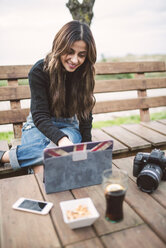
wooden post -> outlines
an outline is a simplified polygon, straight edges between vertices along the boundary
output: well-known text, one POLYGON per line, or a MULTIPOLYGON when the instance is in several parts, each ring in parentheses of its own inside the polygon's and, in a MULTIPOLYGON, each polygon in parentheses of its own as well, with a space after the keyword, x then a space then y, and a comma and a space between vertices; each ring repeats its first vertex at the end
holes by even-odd
MULTIPOLYGON (((149 108, 145 108, 147 109, 140 109, 140 121, 144 122, 148 122, 150 121, 150 117, 149 108)), ((146 89, 144 90, 137 90, 137 93, 138 97, 146 97, 147 95, 147 93, 146 89)), ((139 78, 141 79, 145 78, 145 77, 144 73, 137 73, 136 75, 135 73, 135 78, 139 78)))
MULTIPOLYGON (((13 126, 14 138, 20 138, 22 134, 22 123, 13 123, 13 126)), ((20 100, 10 100, 10 105, 11 109, 21 109, 21 105, 20 100)), ((18 86, 18 80, 14 80, 10 79, 8 81, 8 86, 18 86)))

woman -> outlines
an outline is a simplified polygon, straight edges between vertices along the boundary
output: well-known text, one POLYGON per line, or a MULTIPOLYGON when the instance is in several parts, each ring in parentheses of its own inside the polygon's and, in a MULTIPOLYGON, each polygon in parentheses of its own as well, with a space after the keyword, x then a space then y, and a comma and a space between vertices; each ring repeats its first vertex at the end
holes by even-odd
POLYGON ((92 115, 92 111, 95 101, 93 94, 94 84, 94 66, 96 59, 96 46, 91 31, 87 25, 78 21, 71 21, 62 27, 55 37, 53 42, 52 51, 47 55, 45 59, 37 62, 32 68, 29 74, 29 81, 31 92, 31 111, 23 128, 22 133, 22 140, 21 145, 6 152, 0 150, 0 164, 10 162, 14 169, 27 166, 41 164, 43 159, 43 151, 45 148, 53 145, 62 146, 70 145, 76 143, 91 141, 92 115))

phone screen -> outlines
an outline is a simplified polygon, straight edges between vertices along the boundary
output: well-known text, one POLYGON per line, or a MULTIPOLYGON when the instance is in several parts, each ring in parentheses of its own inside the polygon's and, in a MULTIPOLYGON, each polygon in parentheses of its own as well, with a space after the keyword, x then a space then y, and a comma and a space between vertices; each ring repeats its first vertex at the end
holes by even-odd
POLYGON ((36 211, 41 212, 47 204, 47 203, 36 201, 26 199, 17 207, 20 208, 27 209, 36 211))

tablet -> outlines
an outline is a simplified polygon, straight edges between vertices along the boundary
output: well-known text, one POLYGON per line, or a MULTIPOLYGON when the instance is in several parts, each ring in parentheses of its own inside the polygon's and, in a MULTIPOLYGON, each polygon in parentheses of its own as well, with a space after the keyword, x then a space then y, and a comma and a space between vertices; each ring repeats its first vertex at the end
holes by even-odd
POLYGON ((112 166, 112 158, 113 140, 105 140, 107 141, 102 141, 81 143, 63 147, 46 148, 44 151, 44 180, 46 193, 53 193, 93 185, 102 183, 102 174, 105 169, 110 169, 112 166))

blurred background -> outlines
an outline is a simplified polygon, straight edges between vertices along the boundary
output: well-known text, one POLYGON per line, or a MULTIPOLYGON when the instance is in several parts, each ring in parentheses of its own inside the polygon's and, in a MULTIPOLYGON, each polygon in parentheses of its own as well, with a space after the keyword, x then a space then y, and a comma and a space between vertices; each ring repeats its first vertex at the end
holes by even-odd
MULTIPOLYGON (((147 59, 152 57, 157 60, 161 58, 165 59, 166 49, 166 0, 109 0, 95 0, 93 11, 94 15, 92 20, 91 27, 96 42, 98 54, 98 61, 103 60, 120 60, 147 59)), ((18 0, 0 0, 0 32, 1 36, 0 43, 0 65, 23 64, 34 64, 38 59, 42 58, 50 51, 54 37, 58 30, 67 22, 72 20, 71 14, 66 5, 69 0, 30 0, 26 1, 18 0)))
MULTIPOLYGON (((93 17, 90 26, 96 42, 97 50, 97 61, 151 61, 155 60, 160 61, 166 61, 166 0, 95 0, 93 8, 93 17)), ((0 65, 34 64, 38 60, 45 57, 51 49, 53 40, 55 35, 63 25, 73 19, 68 7, 66 5, 71 0, 30 0, 26 1, 18 0, 0 0, 0 65)), ((108 120, 112 122, 108 124, 120 124, 128 122, 138 121, 139 110, 94 115, 94 122, 104 121, 108 120)), ((97 101, 101 101, 118 98, 123 100, 126 96, 132 98, 136 96, 137 92, 131 91, 127 92, 96 94, 95 96, 97 101)), ((159 113, 157 113, 155 108, 150 111, 158 115, 153 118, 166 118, 166 107, 156 109, 159 113)), ((163 89, 148 90, 148 95, 155 96, 162 94, 166 94, 163 89)), ((1 102, 0 109, 10 109, 10 103, 1 102)), ((12 130, 11 125, 5 125, 1 128, 0 132, 12 130)), ((22 100, 21 105, 26 108, 30 106, 30 100, 22 100)), ((132 79, 133 75, 117 75, 117 77, 128 77, 132 79)), ((150 76, 157 77, 162 75, 154 74, 150 76)), ((74 2, 81 3, 84 1, 78 0, 74 2)), ((112 75, 105 79, 112 79, 112 75)), ((2 87, 4 82, 0 82, 2 87)), ((165 72, 162 76, 166 76, 165 72)), ((27 82, 21 82, 23 84, 27 82)))

